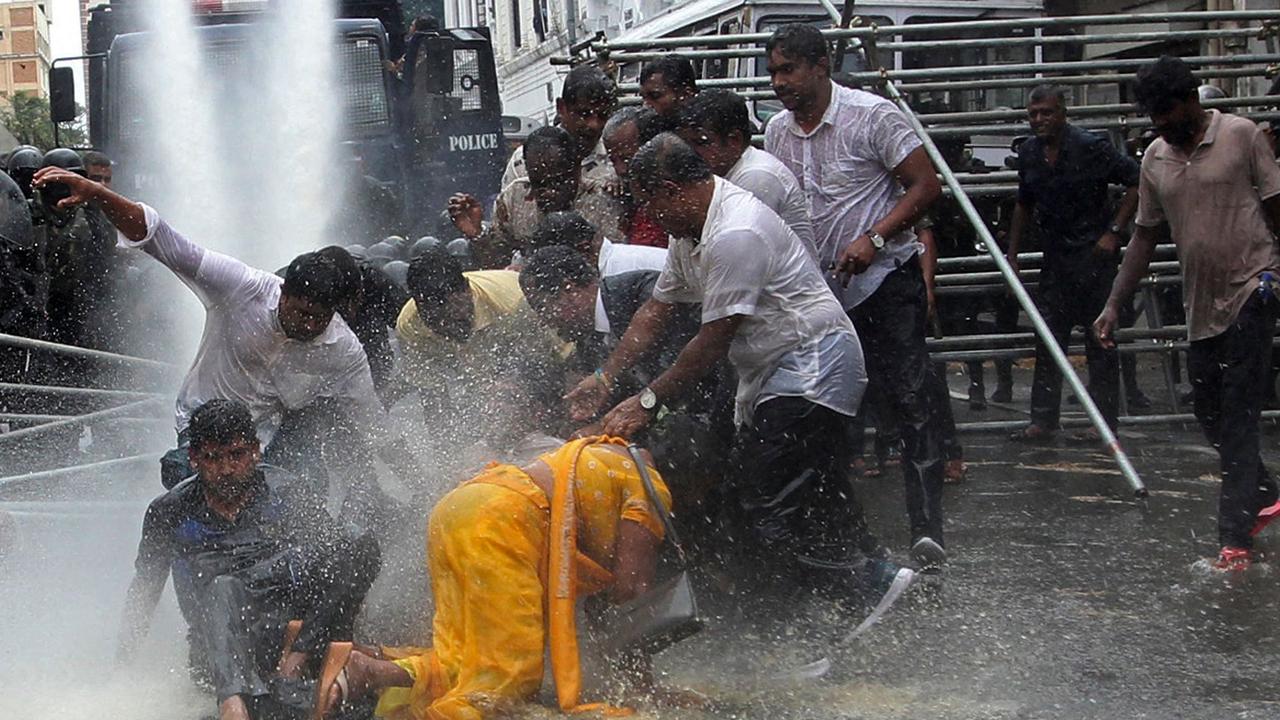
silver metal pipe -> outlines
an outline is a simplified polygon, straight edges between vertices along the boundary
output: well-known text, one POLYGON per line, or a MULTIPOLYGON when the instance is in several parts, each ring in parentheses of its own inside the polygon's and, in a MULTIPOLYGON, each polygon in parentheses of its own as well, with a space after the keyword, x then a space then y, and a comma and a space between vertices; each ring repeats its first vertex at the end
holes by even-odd
MULTIPOLYGON (((1195 416, 1188 413, 1182 414, 1164 414, 1125 416, 1118 417, 1119 425, 1126 427, 1135 427, 1169 425, 1182 423, 1189 424, 1197 423, 1195 416)), ((956 423, 957 431, 968 433, 1001 432, 1016 430, 1025 426, 1027 422, 1020 420, 1010 421, 989 421, 956 423)), ((1088 427, 1090 423, 1087 418, 1069 418, 1060 419, 1060 425, 1064 428, 1088 427)), ((1261 411, 1261 419, 1272 420, 1280 419, 1280 411, 1261 411)))
POLYGON ((0 488, 20 483, 45 480, 87 472, 95 472, 107 469, 137 464, 143 462, 157 462, 159 456, 153 453, 144 453, 136 455, 42 471, 33 472, 0 478, 0 488))
POLYGON ((1062 348, 1057 345, 1050 329, 1030 296, 1005 258, 1004 253, 950 169, 938 148, 903 96, 891 80, 886 80, 884 85, 890 99, 896 103, 915 131, 927 153, 952 190, 956 201, 985 245, 1015 297, 1032 323, 1037 334, 1044 342, 1053 360, 1079 399, 1083 407, 1137 497, 1146 497, 1147 490, 1136 470, 1069 361, 1062 348))
POLYGON ((144 406, 157 402, 160 398, 152 397, 141 400, 130 402, 110 408, 43 424, 37 426, 0 434, 0 445, 23 438, 28 438, 61 428, 77 427, 85 424, 115 417, 138 409, 144 406))
MULTIPOLYGON (((40 424, 60 421, 66 419, 79 417, 74 415, 56 414, 10 413, 0 413, 0 422, 40 424)), ((172 423, 174 418, 156 416, 152 417, 144 416, 124 416, 115 418, 114 422, 157 422, 172 423)))
MULTIPOLYGON (((938 270, 965 269, 985 269, 995 264, 989 255, 974 255, 972 256, 941 258, 937 262, 938 270)), ((1155 246, 1153 259, 1158 260, 1165 258, 1176 258, 1176 246, 1171 243, 1162 243, 1155 246)), ((1043 262, 1044 256, 1043 252, 1027 252, 1017 254, 1021 265, 1043 262)), ((1121 248, 1121 253, 1125 253, 1125 248, 1121 248)))
MULTIPOLYGON (((936 288, 935 293, 938 297, 955 296, 972 296, 997 295, 1009 292, 1005 284, 973 284, 971 285, 943 285, 936 288)), ((1182 275, 1159 275, 1157 276, 1146 276, 1139 281, 1139 287, 1158 286, 1156 287, 1177 286, 1183 284, 1182 275)), ((1038 286, 1038 282, 1029 282, 1024 285, 1035 287, 1038 286)))
MULTIPOLYGON (((949 350, 929 353, 931 360, 938 362, 958 362, 987 361, 1002 359, 1011 359, 1030 358, 1036 356, 1036 348, 1031 346, 1025 347, 972 350, 949 350)), ((1189 343, 1182 341, 1159 341, 1147 343, 1120 345, 1116 348, 1116 352, 1122 355, 1157 353, 1166 353, 1171 351, 1188 349, 1189 343)), ((1063 351, 1068 356, 1086 356, 1086 348, 1082 345, 1072 345, 1063 351)))
MULTIPOLYGON (((911 92, 949 90, 988 89, 1030 87, 1047 82, 1059 85, 1100 85, 1129 83, 1133 81, 1133 75, 1128 73, 1123 74, 1107 73, 1108 74, 1032 76, 1012 78, 988 78, 977 80, 954 80, 942 82, 901 83, 898 88, 904 92, 911 92)), ((1240 68, 1207 68, 1191 71, 1194 76, 1202 79, 1217 78, 1261 77, 1268 74, 1270 67, 1264 66, 1240 68)))
POLYGON ((94 388, 85 388, 77 387, 0 382, 0 391, 21 392, 33 394, 49 394, 69 397, 92 398, 126 398, 135 399, 163 397, 164 393, 94 388))
MULTIPOLYGON (((946 49, 1064 45, 1073 44, 1102 44, 1150 41, 1155 42, 1232 37, 1250 37, 1258 35, 1262 28, 1254 26, 1243 28, 1221 28, 1217 29, 1161 32, 1139 32, 1108 34, 1088 34, 1072 36, 1036 36, 993 38, 949 39, 944 40, 946 49)), ((715 49, 680 49, 680 54, 692 60, 711 59, 765 57, 764 45, 754 45, 746 47, 715 49)), ((610 59, 618 64, 653 61, 664 56, 666 52, 653 50, 617 51, 617 46, 611 45, 610 59)), ((938 48, 939 40, 919 41, 886 41, 877 43, 877 50, 898 51, 932 50, 938 48)), ((701 38, 684 38, 687 44, 701 44, 701 38)))
MULTIPOLYGON (((875 26, 822 30, 823 35, 830 40, 860 38, 909 36, 939 33, 954 34, 972 30, 1065 27, 1087 25, 1137 24, 1147 22, 1165 23, 1227 21, 1280 20, 1280 12, 1272 10, 1247 11, 1144 13, 1066 16, 930 23, 895 26, 875 26)), ((697 37, 674 37, 652 38, 624 41, 610 41, 592 42, 591 49, 596 53, 656 48, 679 48, 691 45, 720 46, 740 44, 762 44, 770 37, 770 33, 740 33, 697 37)))
POLYGON ((67 355, 97 359, 108 360, 158 369, 171 370, 177 369, 177 366, 166 362, 86 348, 0 333, 0 345, 32 350, 49 351, 67 355))
MULTIPOLYGON (((1014 346, 1030 346, 1035 340, 1035 334, 1030 332, 963 335, 928 339, 930 350, 996 349, 1014 346)), ((1186 338, 1187 330, 1186 326, 1168 326, 1161 328, 1127 328, 1116 331, 1117 340, 1121 342, 1135 342, 1165 340, 1180 340, 1186 338)), ((1073 343, 1083 342, 1085 338, 1083 332, 1075 331, 1070 336, 1073 343)))
MULTIPOLYGON (((1025 126, 1020 123, 961 126, 933 126, 927 129, 930 135, 936 137, 949 137, 981 135, 992 135, 1012 137, 1030 134, 1025 126)), ((1122 116, 1107 120, 1084 120, 1073 123, 1076 127, 1095 130, 1116 129, 1144 129, 1151 126, 1149 118, 1145 116, 1122 116)), ((1258 112, 1236 113, 1238 115, 1255 121, 1280 119, 1280 110, 1258 112)))
MULTIPOLYGON (((997 271, 985 271, 983 272, 971 272, 937 273, 936 278, 938 287, 970 285, 1002 280, 1003 276, 997 271)), ((1182 269, 1179 262, 1175 261, 1151 262, 1148 272, 1149 275, 1177 273, 1182 269)), ((1041 273, 1041 269, 1025 269, 1020 271, 1020 277, 1031 278, 1038 278, 1041 273)))
MULTIPOLYGON (((1000 110, 922 114, 918 116, 922 123, 954 123, 1010 120, 1022 122, 1026 120, 1027 114, 1025 109, 1000 110)), ((1113 115, 1139 115, 1143 114, 1135 104, 1100 104, 1068 106, 1067 112, 1069 117, 1083 117, 1113 115)), ((1223 108, 1269 106, 1280 106, 1280 96, 1251 96, 1245 97, 1216 99, 1203 102, 1201 106, 1209 108, 1223 108)), ((1029 127, 1024 131, 1030 133, 1029 127)))

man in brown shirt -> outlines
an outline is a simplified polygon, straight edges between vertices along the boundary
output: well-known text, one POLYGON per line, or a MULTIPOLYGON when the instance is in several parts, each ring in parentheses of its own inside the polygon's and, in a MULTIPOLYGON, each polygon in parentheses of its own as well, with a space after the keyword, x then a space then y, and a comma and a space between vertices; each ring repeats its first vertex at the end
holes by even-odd
POLYGON ((1200 107, 1196 80, 1181 59, 1165 56, 1138 72, 1137 98, 1160 135, 1143 157, 1136 228, 1105 309, 1094 324, 1101 342, 1111 346, 1120 307, 1127 302, 1147 268, 1162 225, 1168 227, 1177 249, 1183 277, 1189 341, 1188 368, 1193 387, 1194 411, 1210 442, 1219 450, 1222 479, 1218 526, 1222 549, 1215 566, 1224 570, 1245 570, 1251 563, 1252 538, 1280 511, 1276 487, 1260 458, 1258 424, 1268 373, 1276 317, 1280 309, 1280 257, 1273 228, 1280 227, 1280 173, 1272 149, 1261 129, 1248 119, 1200 107))

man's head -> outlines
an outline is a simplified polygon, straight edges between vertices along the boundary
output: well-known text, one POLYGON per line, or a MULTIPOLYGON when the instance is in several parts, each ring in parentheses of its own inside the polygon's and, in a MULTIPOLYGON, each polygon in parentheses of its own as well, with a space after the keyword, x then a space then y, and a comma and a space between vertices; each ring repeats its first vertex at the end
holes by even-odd
POLYGON ((585 158, 596 146, 600 139, 602 130, 616 103, 616 88, 614 82, 597 67, 589 65, 579 65, 571 70, 564 81, 560 98, 555 102, 561 125, 574 140, 578 160, 585 158))
POLYGON ((222 399, 214 399, 205 402, 192 413, 187 428, 189 442, 188 458, 208 492, 216 497, 235 498, 255 478, 257 465, 262 457, 254 422, 248 407, 241 402, 222 399))
POLYGON ((706 162, 715 174, 724 176, 732 169, 750 145, 752 129, 745 100, 734 92, 722 89, 707 89, 689 101, 681 112, 679 134, 706 162))
POLYGON ((661 115, 673 117, 678 114, 683 103, 698 93, 695 70, 689 59, 677 53, 670 53, 658 59, 645 64, 640 73, 640 95, 645 105, 651 108, 661 115))
POLYGON ((1056 138, 1061 134, 1067 123, 1067 104, 1065 90, 1061 87, 1042 83, 1033 88, 1028 97, 1027 109, 1028 122, 1034 134, 1041 139, 1056 138))
POLYGON ((110 188, 112 181, 112 162, 108 156, 99 151, 91 150, 83 153, 83 161, 88 179, 92 180, 110 188))
POLYGON ((1203 116, 1203 112, 1197 91, 1198 82, 1187 65, 1181 59, 1171 56, 1164 56, 1138 70, 1135 91, 1137 103, 1141 109, 1149 115, 1157 133, 1172 145, 1184 145, 1190 142, 1199 131, 1203 116))
POLYGON ((653 111, 639 106, 625 106, 614 112, 604 126, 602 137, 607 153, 616 175, 620 178, 625 178, 630 160, 640 147, 638 118, 642 111, 653 111))
POLYGON ((344 299, 347 288, 347 282, 340 267, 331 254, 311 252, 300 255, 293 260, 286 270, 277 309, 278 318, 284 332, 290 339, 306 342, 314 339, 324 332, 344 299))
POLYGON ((409 266, 407 280, 408 290, 415 303, 419 317, 427 328, 438 335, 457 342, 463 342, 469 338, 474 325, 474 301, 466 278, 459 260, 442 248, 436 248, 414 259, 409 266))
POLYGON ((316 253, 332 260, 340 271, 342 279, 341 294, 341 301, 336 310, 348 320, 354 320, 354 314, 362 304, 363 298, 363 279, 356 260, 347 249, 336 245, 332 245, 319 249, 316 253))
POLYGON ((675 133, 661 133, 642 147, 631 161, 629 183, 637 201, 664 230, 675 237, 697 237, 705 220, 704 196, 713 182, 713 173, 705 161, 675 133))
POLYGON ((772 87, 784 107, 793 111, 811 106, 816 100, 822 86, 830 82, 830 61, 827 42, 816 26, 798 23, 784 25, 776 30, 766 43, 767 69, 771 78, 772 87))
POLYGON ((530 195, 542 213, 546 213, 571 209, 578 192, 580 165, 575 153, 575 144, 569 133, 559 127, 542 127, 531 133, 524 145, 524 153, 530 188, 530 195))
POLYGON ((538 250, 527 261, 520 274, 520 285, 529 304, 547 326, 552 328, 565 340, 576 342, 588 336, 594 328, 598 281, 597 271, 577 249, 563 245, 552 245, 538 250))
POLYGON ((598 253, 598 232, 595 226, 577 211, 552 212, 543 218, 531 236, 525 249, 528 253, 532 254, 546 247, 555 246, 569 246, 587 258, 595 258, 598 253))

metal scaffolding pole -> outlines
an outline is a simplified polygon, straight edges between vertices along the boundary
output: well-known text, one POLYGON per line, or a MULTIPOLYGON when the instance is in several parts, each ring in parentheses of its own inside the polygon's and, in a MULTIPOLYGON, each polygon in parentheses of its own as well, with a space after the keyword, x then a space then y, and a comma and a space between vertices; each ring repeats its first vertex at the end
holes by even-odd
MULTIPOLYGON (((1035 75, 1011 78, 987 78, 979 80, 955 80, 943 82, 900 83, 899 88, 902 92, 936 91, 951 91, 971 89, 988 89, 1029 87, 1048 82, 1059 85, 1089 85, 1126 84, 1132 81, 1132 74, 1101 73, 1088 75, 1035 75)), ((1192 75, 1200 79, 1272 76, 1273 65, 1240 68, 1209 68, 1193 70, 1192 75)))
MULTIPOLYGON (((1119 425, 1127 427, 1159 426, 1182 423, 1193 424, 1198 422, 1192 414, 1166 414, 1158 415, 1127 416, 1119 418, 1119 425)), ((972 433, 985 432, 1000 432, 1014 430, 1026 424, 1022 421, 990 421, 957 423, 957 431, 972 433)), ((1060 423, 1064 428, 1089 427, 1090 421, 1085 418, 1063 418, 1060 423)), ((1262 411, 1261 418, 1267 420, 1280 419, 1280 411, 1262 411)))
POLYGON ((93 388, 85 388, 65 386, 23 384, 18 383, 0 382, 0 392, 8 391, 35 394, 47 394, 85 398, 126 398, 135 399, 161 397, 163 393, 93 388))
POLYGON ((107 360, 157 369, 168 370, 176 370, 177 366, 166 362, 86 348, 0 333, 0 346, 16 347, 21 349, 47 351, 68 355, 96 359, 107 360))
POLYGON ((80 426, 85 424, 115 417, 151 404, 157 402, 160 398, 152 397, 146 399, 130 402, 110 408, 50 422, 33 427, 14 431, 0 435, 0 446, 12 441, 24 438, 28 438, 46 433, 52 430, 80 426))
POLYGON ((159 456, 154 453, 144 453, 136 455, 42 471, 28 473, 0 478, 0 489, 10 485, 26 482, 50 479, 86 472, 97 471, 136 464, 147 461, 156 462, 159 456))
POLYGON ((1141 498, 1147 495, 1146 488, 1116 436, 1103 417, 1084 384, 1074 370, 1062 348, 1055 341, 1052 333, 1030 296, 1005 258, 1004 254, 981 217, 952 173, 941 153, 893 81, 886 78, 884 84, 891 100, 896 103, 912 126, 936 168, 940 171, 970 223, 982 240, 1019 304, 1032 322, 1037 334, 1044 342, 1054 362, 1080 401, 1081 405, 1112 455, 1135 495, 1141 498))

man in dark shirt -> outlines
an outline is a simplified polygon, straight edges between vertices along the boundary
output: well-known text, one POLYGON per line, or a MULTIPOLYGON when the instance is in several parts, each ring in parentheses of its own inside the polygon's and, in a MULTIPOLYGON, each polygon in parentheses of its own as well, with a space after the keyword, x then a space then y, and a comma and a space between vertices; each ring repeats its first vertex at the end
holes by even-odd
POLYGON ((193 660, 205 666, 216 691, 220 720, 245 720, 265 712, 282 685, 274 677, 297 679, 304 665, 332 640, 350 640, 355 617, 380 566, 378 546, 371 536, 352 537, 327 514, 322 500, 290 475, 260 463, 261 454, 250 410, 240 402, 214 399, 197 408, 189 421, 190 460, 197 473, 151 503, 146 513, 135 568, 123 616, 118 658, 128 662, 143 637, 170 572, 179 604, 189 624, 193 660), (301 629, 290 647, 281 646, 288 620, 302 619, 301 629))
POLYGON ((344 247, 328 246, 317 251, 334 259, 343 275, 347 286, 344 293, 345 299, 337 310, 360 342, 367 356, 375 389, 387 408, 391 404, 388 390, 394 363, 394 354, 388 336, 395 327, 400 311, 409 298, 408 293, 395 284, 388 275, 378 268, 356 259, 344 247))
MULTIPOLYGON (((1065 93, 1059 88, 1041 84, 1032 90, 1026 111, 1034 134, 1019 147, 1019 192, 1009 239, 1008 260, 1016 272, 1018 247, 1032 217, 1045 256, 1040 278, 1042 312, 1059 346, 1067 347, 1073 326, 1088 328, 1106 303, 1118 264, 1121 236, 1136 210, 1139 166, 1105 139, 1067 123, 1065 93), (1120 184, 1127 188, 1114 216, 1109 211, 1108 184, 1120 184)), ((1030 425, 1012 434, 1014 440, 1048 439, 1058 429, 1062 378, 1042 342, 1037 349, 1032 391, 1030 425)), ((1118 415, 1119 365, 1115 349, 1104 349, 1092 334, 1086 332, 1086 352, 1092 395, 1105 419, 1114 429, 1118 415)))

